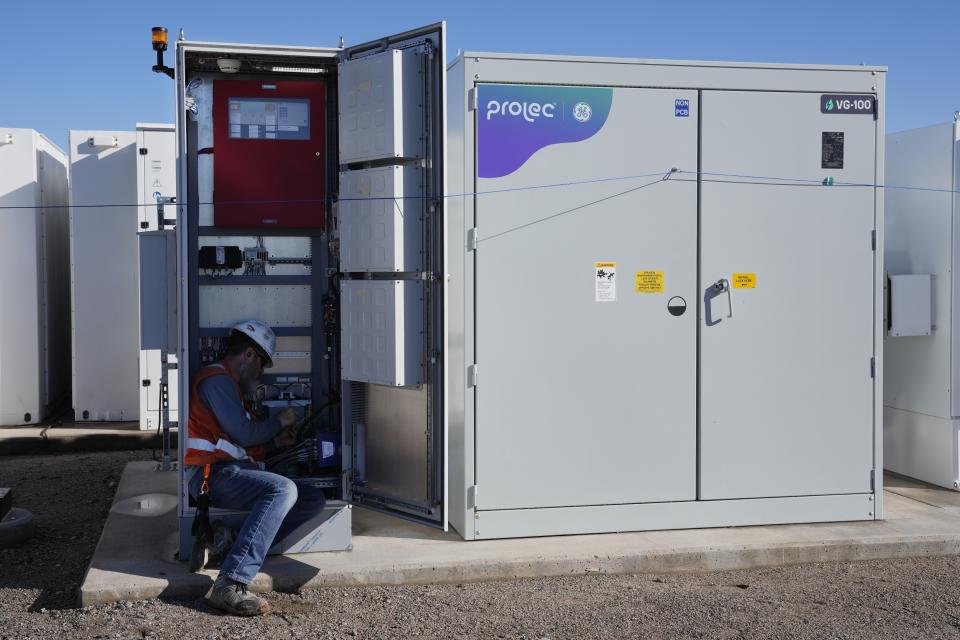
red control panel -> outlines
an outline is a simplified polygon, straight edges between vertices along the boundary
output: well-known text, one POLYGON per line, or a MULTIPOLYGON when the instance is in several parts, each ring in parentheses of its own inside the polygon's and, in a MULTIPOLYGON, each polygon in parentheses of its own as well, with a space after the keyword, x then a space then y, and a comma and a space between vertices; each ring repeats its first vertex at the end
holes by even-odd
POLYGON ((199 152, 214 152, 214 225, 224 227, 324 227, 326 208, 325 85, 321 82, 241 80, 218 80, 214 82, 213 99, 214 149, 199 152))

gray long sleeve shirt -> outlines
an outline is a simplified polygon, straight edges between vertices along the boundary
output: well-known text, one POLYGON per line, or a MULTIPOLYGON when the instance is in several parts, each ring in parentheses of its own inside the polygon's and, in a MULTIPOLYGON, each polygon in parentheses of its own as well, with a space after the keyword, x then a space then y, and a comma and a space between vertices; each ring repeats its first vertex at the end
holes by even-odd
POLYGON ((232 381, 223 376, 218 375, 203 380, 199 385, 197 391, 201 400, 215 415, 221 427, 235 444, 246 447, 264 444, 274 438, 282 429, 279 419, 275 418, 256 422, 245 409, 232 381))

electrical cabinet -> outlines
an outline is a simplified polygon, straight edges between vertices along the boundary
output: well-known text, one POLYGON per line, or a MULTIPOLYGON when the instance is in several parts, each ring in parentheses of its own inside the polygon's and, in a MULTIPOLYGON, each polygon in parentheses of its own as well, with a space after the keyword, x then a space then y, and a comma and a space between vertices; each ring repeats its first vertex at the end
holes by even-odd
MULTIPOLYGON (((177 42, 178 141, 177 240, 181 425, 188 424, 190 381, 196 370, 221 358, 233 324, 252 317, 268 323, 278 335, 274 363, 249 398, 251 412, 263 418, 289 407, 301 417, 301 442, 265 461, 269 468, 326 493, 328 509, 287 539, 277 541, 272 551, 289 553, 350 548, 351 505, 358 504, 437 527, 446 528, 446 414, 445 251, 444 219, 445 165, 444 25, 437 24, 346 49, 333 49, 177 42), (219 70, 224 57, 239 71, 235 76, 219 70)), ((186 488, 193 470, 181 467, 181 558, 189 553, 189 532, 194 506, 186 488)), ((240 522, 244 513, 220 511, 214 517, 240 522)), ((180 451, 184 451, 187 429, 181 428, 180 451)))
POLYGON ((70 236, 68 198, 68 157, 60 148, 43 135, 31 129, 0 128, 0 425, 34 424, 43 420, 66 399, 70 391, 70 236))
POLYGON ((328 149, 325 145, 326 129, 325 83, 294 80, 245 80, 219 79, 213 85, 213 148, 198 150, 214 156, 213 191, 216 227, 323 227, 326 207, 324 181, 315 178, 324 175, 328 149))
POLYGON ((452 345, 448 403, 450 426, 450 522, 466 539, 881 518, 879 398, 883 255, 872 244, 882 237, 882 198, 876 188, 883 169, 883 69, 698 63, 464 53, 448 68, 449 140, 448 229, 452 286, 447 308, 452 345))
POLYGON ((889 278, 887 332, 883 348, 887 371, 883 388, 884 460, 887 470, 952 489, 960 487, 960 345, 957 305, 960 300, 960 278, 956 277, 960 255, 960 235, 956 218, 960 211, 960 122, 956 121, 887 135, 886 194, 887 217, 885 245, 886 271, 889 278))
MULTIPOLYGON (((175 198, 176 194, 176 145, 175 126, 168 124, 138 123, 136 127, 137 141, 137 189, 140 235, 164 229, 168 235, 173 233, 170 223, 176 216, 175 198), (158 198, 162 204, 158 207, 158 198)), ((140 430, 156 430, 162 423, 162 395, 161 383, 164 352, 170 365, 176 362, 176 320, 169 326, 173 332, 165 347, 145 346, 142 328, 139 361, 139 377, 136 382, 139 388, 140 430)), ((157 292, 166 292, 176 273, 176 259, 153 263, 144 256, 141 242, 139 285, 141 306, 140 311, 141 328, 168 321, 168 316, 176 317, 176 298, 166 293, 158 294, 170 303, 167 308, 170 313, 148 312, 146 307, 157 292)), ((177 423, 178 371, 174 368, 167 368, 167 388, 170 422, 177 423)))

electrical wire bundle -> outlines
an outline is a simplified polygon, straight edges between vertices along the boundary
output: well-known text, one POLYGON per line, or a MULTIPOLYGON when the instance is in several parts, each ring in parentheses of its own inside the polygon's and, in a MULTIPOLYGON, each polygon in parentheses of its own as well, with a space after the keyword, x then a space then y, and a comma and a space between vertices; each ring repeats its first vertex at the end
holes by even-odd
POLYGON ((318 450, 318 442, 316 438, 306 438, 300 443, 288 449, 281 453, 266 460, 267 468, 287 467, 295 463, 304 463, 315 462, 319 459, 318 450))

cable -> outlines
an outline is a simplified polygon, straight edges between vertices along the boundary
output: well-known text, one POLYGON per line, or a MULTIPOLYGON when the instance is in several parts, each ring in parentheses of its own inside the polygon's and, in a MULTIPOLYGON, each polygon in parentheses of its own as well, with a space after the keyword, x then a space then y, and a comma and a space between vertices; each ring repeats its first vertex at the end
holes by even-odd
POLYGON ((483 242, 497 238, 534 225, 571 213, 575 212, 600 203, 643 189, 668 180, 672 174, 680 170, 673 168, 661 177, 661 178, 624 191, 553 214, 547 216, 478 240, 477 242, 483 242))
MULTIPOLYGON (((663 171, 625 176, 609 177, 478 191, 449 194, 445 194, 441 196, 423 195, 347 198, 332 197, 313 199, 225 201, 216 201, 189 203, 180 203, 193 206, 240 205, 277 205, 312 204, 358 201, 405 200, 424 200, 461 198, 482 196, 514 192, 539 190, 600 183, 631 180, 662 175, 663 171)), ((960 190, 954 189, 875 183, 837 182, 827 185, 821 180, 808 178, 754 175, 677 169, 674 173, 704 176, 735 178, 746 180, 740 184, 767 184, 777 186, 787 186, 806 183, 812 186, 836 186, 920 191, 938 193, 959 194, 960 190)), ((22 206, 0 205, 0 210, 13 210, 105 208, 154 207, 155 203, 147 204, 131 204, 55 205, 38 205, 22 206)))

